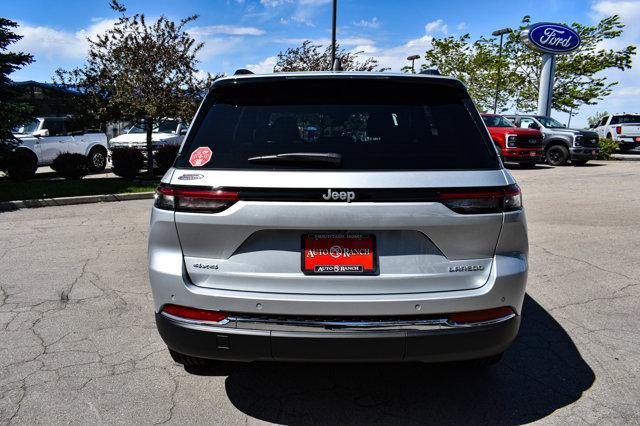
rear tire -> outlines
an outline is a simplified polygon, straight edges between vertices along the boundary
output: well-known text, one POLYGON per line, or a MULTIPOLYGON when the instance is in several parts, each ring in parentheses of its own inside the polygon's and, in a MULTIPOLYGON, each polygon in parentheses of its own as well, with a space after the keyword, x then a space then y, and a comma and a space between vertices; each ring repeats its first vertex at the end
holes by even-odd
POLYGON ((566 164, 569 158, 569 154, 568 150, 565 146, 561 145, 554 145, 549 148, 546 153, 546 159, 547 163, 553 166, 561 166, 566 164))
POLYGON ((89 170, 93 172, 100 172, 106 168, 107 157, 107 153, 105 149, 101 147, 95 147, 90 150, 87 160, 89 170))
POLYGON ((202 358, 194 357, 177 352, 169 348, 170 355, 175 362, 183 365, 186 367, 203 367, 212 365, 214 361, 207 359, 202 358))

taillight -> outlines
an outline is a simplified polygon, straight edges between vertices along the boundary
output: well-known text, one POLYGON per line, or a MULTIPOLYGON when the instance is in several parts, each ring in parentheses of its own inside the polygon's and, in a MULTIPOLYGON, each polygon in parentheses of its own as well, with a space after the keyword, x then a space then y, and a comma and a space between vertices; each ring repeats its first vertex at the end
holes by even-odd
POLYGON ((512 185, 502 189, 477 190, 469 191, 443 191, 439 193, 439 198, 442 203, 452 210, 458 213, 467 214, 493 213, 518 210, 522 208, 521 189, 516 185, 512 185))
POLYGON ((448 315, 449 322, 459 324, 481 322, 490 321, 500 319, 514 314, 513 308, 508 307, 502 307, 498 308, 495 308, 477 311, 463 312, 453 313, 448 315))
POLYGON ((617 134, 621 134, 622 132, 622 128, 621 126, 617 126, 616 128, 616 132, 617 134))
POLYGON ((202 189, 179 188, 167 186, 161 186, 156 189, 155 200, 155 207, 168 210, 194 212, 208 212, 213 213, 223 211, 239 200, 238 192, 230 191, 202 189))
POLYGON ((163 307, 162 312, 170 315, 179 319, 183 319, 195 321, 218 323, 222 322, 227 319, 228 315, 224 312, 207 310, 182 306, 169 304, 163 307))

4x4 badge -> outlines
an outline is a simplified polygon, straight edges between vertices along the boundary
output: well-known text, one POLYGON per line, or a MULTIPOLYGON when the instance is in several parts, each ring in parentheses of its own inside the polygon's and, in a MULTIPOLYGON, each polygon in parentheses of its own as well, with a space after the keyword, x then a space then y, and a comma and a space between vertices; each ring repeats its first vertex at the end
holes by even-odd
POLYGON ((478 271, 482 271, 485 269, 483 265, 465 265, 461 266, 449 267, 449 272, 467 272, 478 271))

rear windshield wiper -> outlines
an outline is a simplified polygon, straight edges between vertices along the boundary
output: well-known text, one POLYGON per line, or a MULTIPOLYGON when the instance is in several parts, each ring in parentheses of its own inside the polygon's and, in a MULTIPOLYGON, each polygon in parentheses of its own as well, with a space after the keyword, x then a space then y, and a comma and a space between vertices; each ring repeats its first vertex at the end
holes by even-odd
POLYGON ((287 163, 318 163, 339 166, 342 161, 342 155, 337 153, 321 153, 309 152, 307 153, 284 153, 280 154, 250 157, 247 161, 254 163, 276 163, 280 162, 287 163))

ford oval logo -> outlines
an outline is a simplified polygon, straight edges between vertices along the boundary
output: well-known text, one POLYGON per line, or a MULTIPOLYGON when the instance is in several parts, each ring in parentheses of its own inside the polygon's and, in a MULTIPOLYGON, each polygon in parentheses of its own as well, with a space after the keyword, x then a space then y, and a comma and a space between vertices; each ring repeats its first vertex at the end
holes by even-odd
POLYGON ((581 41, 579 34, 573 29, 563 25, 548 23, 537 23, 530 26, 521 33, 522 41, 532 49, 540 52, 556 54, 568 53, 580 47, 581 41))

